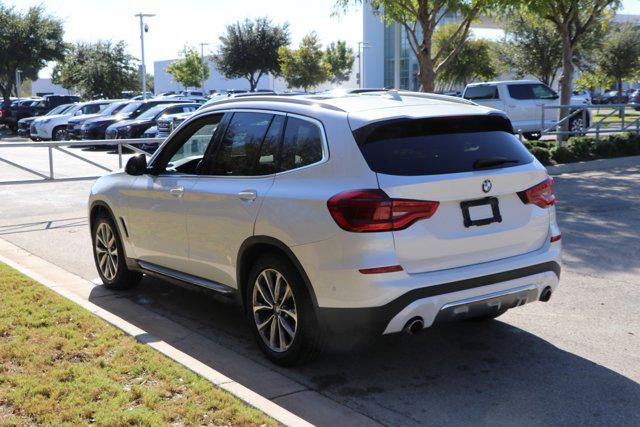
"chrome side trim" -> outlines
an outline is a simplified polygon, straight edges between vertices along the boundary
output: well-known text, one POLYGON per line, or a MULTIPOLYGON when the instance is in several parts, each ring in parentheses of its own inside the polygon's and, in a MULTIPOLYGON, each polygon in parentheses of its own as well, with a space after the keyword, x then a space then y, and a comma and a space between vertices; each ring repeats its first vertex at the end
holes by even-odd
POLYGON ((223 294, 230 294, 234 293, 234 289, 225 285, 185 273, 177 271, 143 261, 139 260, 137 262, 140 267, 144 270, 184 282, 207 288, 223 294))
POLYGON ((488 300, 522 292, 525 291, 537 291, 537 287, 534 285, 525 285, 522 286, 492 293, 469 298, 448 303, 442 306, 440 310, 441 311, 453 308, 454 307, 471 304, 477 302, 488 300))

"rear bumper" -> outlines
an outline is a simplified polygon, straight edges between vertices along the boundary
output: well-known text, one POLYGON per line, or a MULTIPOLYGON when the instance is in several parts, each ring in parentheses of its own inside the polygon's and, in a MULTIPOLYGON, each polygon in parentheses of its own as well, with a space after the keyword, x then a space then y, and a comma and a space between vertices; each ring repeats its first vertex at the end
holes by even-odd
POLYGON ((548 287, 554 292, 559 282, 561 267, 557 261, 549 261, 543 263, 482 276, 416 288, 381 306, 352 308, 335 308, 319 307, 317 313, 319 323, 324 330, 331 334, 366 335, 376 335, 400 332, 408 321, 417 317, 422 319, 426 327, 439 323, 485 314, 493 308, 497 310, 514 307, 539 300, 542 291, 548 287))

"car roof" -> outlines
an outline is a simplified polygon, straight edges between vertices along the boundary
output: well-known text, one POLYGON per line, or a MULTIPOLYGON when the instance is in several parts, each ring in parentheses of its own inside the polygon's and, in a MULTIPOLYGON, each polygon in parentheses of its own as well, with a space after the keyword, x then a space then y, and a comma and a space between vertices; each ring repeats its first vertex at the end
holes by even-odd
POLYGON ((265 109, 276 109, 282 111, 307 115, 317 118, 329 112, 348 116, 351 127, 355 129, 375 121, 385 120, 395 118, 416 118, 471 115, 502 114, 497 110, 482 106, 461 98, 437 94, 405 91, 385 90, 360 93, 349 93, 345 91, 338 91, 323 93, 315 95, 295 96, 282 95, 227 98, 212 103, 207 107, 199 111, 198 116, 204 113, 217 110, 233 108, 248 109, 252 108, 265 109))
POLYGON ((468 84, 467 87, 478 86, 493 84, 539 84, 543 83, 537 80, 501 80, 499 81, 477 82, 468 84))

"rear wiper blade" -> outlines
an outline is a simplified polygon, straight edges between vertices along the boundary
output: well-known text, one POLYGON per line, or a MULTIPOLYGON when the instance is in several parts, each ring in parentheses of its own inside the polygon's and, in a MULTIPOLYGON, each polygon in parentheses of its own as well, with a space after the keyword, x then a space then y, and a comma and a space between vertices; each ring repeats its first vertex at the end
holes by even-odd
POLYGON ((519 163, 519 160, 515 159, 510 159, 498 157, 478 159, 473 163, 473 169, 480 169, 490 167, 497 166, 508 163, 519 163))

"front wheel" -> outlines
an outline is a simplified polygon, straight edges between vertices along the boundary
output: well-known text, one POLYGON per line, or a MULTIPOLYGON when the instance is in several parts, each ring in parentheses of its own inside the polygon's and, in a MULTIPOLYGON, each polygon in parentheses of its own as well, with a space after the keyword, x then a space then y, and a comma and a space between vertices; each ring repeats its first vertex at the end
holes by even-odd
POLYGON ((52 133, 52 140, 57 141, 65 140, 66 136, 66 131, 64 127, 60 126, 60 127, 55 128, 52 133))
POLYGON ((126 263, 123 246, 119 236, 114 222, 110 216, 102 215, 96 218, 92 226, 92 237, 94 260, 100 277, 102 281, 107 288, 120 290, 123 289, 128 289, 138 284, 142 277, 140 272, 129 270, 126 263))
POLYGON ((274 363, 285 366, 289 366, 310 360, 320 353, 322 345, 322 335, 317 326, 312 303, 299 272, 285 257, 273 254, 260 257, 250 271, 245 304, 248 321, 261 350, 274 363))

